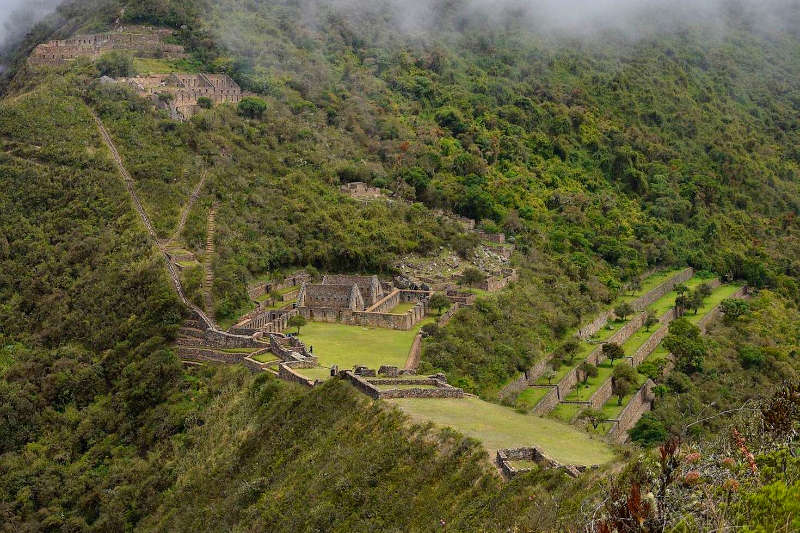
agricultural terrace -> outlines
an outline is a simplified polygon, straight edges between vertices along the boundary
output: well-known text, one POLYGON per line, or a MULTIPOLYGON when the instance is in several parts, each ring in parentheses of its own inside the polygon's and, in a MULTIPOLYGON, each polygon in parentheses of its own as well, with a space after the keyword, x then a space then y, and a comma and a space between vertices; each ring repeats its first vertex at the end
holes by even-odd
MULTIPOLYGON (((326 369, 336 364, 341 370, 350 369, 359 364, 377 370, 382 364, 404 368, 415 336, 423 325, 430 323, 435 319, 429 317, 410 330, 406 331, 360 326, 355 326, 336 323, 310 322, 301 328, 299 338, 309 347, 313 347, 313 354, 318 357, 319 364, 326 369)), ((311 379, 316 378, 323 379, 318 375, 310 375, 315 369, 296 369, 299 373, 311 379)))
MULTIPOLYGON (((610 361, 606 360, 597 365, 598 375, 587 379, 586 383, 579 382, 575 389, 564 398, 567 402, 574 401, 586 401, 612 376, 614 367, 618 364, 629 364, 629 360, 619 359, 612 365, 610 361)), ((723 285, 713 290, 712 294, 704 300, 703 304, 696 314, 690 312, 684 316, 690 321, 696 323, 717 306, 721 301, 735 293, 742 285, 723 285)), ((630 357, 659 329, 660 325, 656 325, 649 328, 642 326, 622 345, 625 355, 630 357)), ((550 412, 551 416, 566 422, 572 421, 586 407, 580 404, 560 403, 550 412)), ((660 317, 669 310, 674 307, 677 293, 674 289, 649 306, 648 310, 653 312, 656 317, 660 317)), ((713 277, 697 275, 685 283, 689 290, 693 290, 702 284, 713 281, 713 277)), ((618 401, 615 397, 606 404, 613 402, 614 406, 608 406, 607 411, 621 411, 622 407, 616 405, 618 401)), ((567 368, 562 368, 558 373, 558 380, 575 366, 571 365, 567 368)), ((655 357, 666 357, 666 353, 652 353, 648 359, 655 357)), ((539 392, 530 397, 538 396, 537 402, 548 391, 539 392)), ((523 396, 524 405, 529 405, 530 399, 523 396)), ((639 386, 645 382, 645 377, 640 375, 640 381, 639 386)), ((623 399, 623 408, 627 402, 623 399)))
MULTIPOLYGON (((696 314, 689 312, 682 317, 695 325, 724 300, 737 292, 743 286, 739 284, 726 284, 715 289, 710 296, 706 298, 703 304, 696 314)), ((640 372, 637 386, 629 394, 623 397, 621 405, 617 397, 610 398, 602 408, 604 418, 609 420, 616 419, 638 390, 648 378, 640 372)), ((641 330, 625 343, 624 347, 626 355, 634 353, 649 337, 653 333, 647 334, 642 340, 641 330)), ((656 362, 665 359, 670 355, 661 343, 645 360, 645 362, 656 362)), ((601 424, 597 431, 605 433, 610 428, 610 424, 601 424)), ((677 295, 674 291, 666 297, 670 297, 673 305, 677 295)), ((695 279, 686 284, 692 289, 701 283, 693 283, 695 279)), ((660 301, 654 303, 651 308, 662 305, 660 301)))
POLYGON ((414 422, 423 423, 430 421, 439 426, 452 428, 483 443, 492 457, 498 449, 531 446, 535 446, 562 463, 589 465, 609 463, 615 457, 612 449, 605 443, 569 425, 550 419, 525 415, 505 407, 475 398, 453 399, 430 399, 404 398, 387 400, 401 408, 414 422))

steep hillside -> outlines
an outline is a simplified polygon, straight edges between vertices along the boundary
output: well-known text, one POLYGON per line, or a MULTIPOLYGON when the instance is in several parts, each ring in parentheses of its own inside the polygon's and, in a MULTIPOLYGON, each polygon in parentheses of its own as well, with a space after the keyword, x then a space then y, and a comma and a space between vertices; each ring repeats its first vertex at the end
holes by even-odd
MULTIPOLYGON (((401 25, 395 2, 95 0, 67 2, 12 50, 0 110, 0 530, 152 530, 523 531, 772 528, 796 529, 798 395, 789 383, 798 379, 798 144, 800 41, 795 32, 778 29, 766 33, 729 10, 721 22, 725 31, 709 34, 702 21, 676 32, 643 31, 637 40, 614 34, 580 39, 532 31, 523 17, 486 21, 461 2, 433 2, 432 16, 421 26, 401 25), (709 278, 736 279, 761 292, 748 303, 733 303, 705 338, 680 320, 666 341, 676 356, 677 370, 658 384, 656 405, 631 434, 645 449, 622 445, 616 463, 572 479, 558 471, 539 471, 504 481, 479 444, 450 431, 416 426, 384 401, 368 401, 340 379, 310 390, 238 368, 182 365, 173 350, 177 330, 188 315, 175 295, 158 249, 148 239, 91 113, 103 121, 127 166, 162 246, 178 246, 195 255, 214 279, 210 294, 200 266, 185 270, 183 280, 190 300, 209 304, 220 323, 230 323, 253 308, 248 285, 290 271, 395 274, 398 263, 411 258, 433 265, 450 252, 473 260, 479 238, 436 209, 476 219, 480 229, 501 233, 516 247, 510 262, 520 274, 511 288, 481 296, 442 328, 427 328, 420 372, 441 371, 465 390, 497 402, 497 390, 547 355, 573 331, 636 287, 640 274, 659 268, 692 266, 709 278), (99 80, 105 67, 85 59, 41 70, 26 65, 25 57, 40 40, 108 29, 119 22, 168 26, 191 56, 177 67, 229 74, 267 107, 262 115, 230 104, 201 110, 188 121, 176 121, 128 88, 99 80), (392 201, 360 201, 343 194, 340 185, 358 180, 380 188, 392 201), (683 447, 652 449, 675 434, 683 447), (206 226, 213 205, 216 228, 211 237, 206 226)), ((137 65, 178 68, 158 57, 137 65)))

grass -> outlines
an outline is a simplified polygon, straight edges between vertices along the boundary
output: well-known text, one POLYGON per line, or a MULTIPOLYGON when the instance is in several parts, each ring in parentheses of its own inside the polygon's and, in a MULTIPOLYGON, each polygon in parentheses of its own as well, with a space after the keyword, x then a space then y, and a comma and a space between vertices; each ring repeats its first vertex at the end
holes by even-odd
POLYGON ((417 302, 402 302, 390 311, 388 312, 391 314, 404 314, 414 308, 417 302))
POLYGON ((538 468, 538 464, 531 460, 511 460, 507 462, 516 469, 521 470, 534 470, 538 468))
POLYGON ((166 74, 176 72, 199 72, 198 67, 190 61, 184 60, 176 60, 152 58, 134 58, 134 68, 137 73, 141 75, 150 74, 166 74))
POLYGON ((498 449, 528 446, 535 446, 562 463, 591 465, 609 463, 614 457, 614 453, 608 445, 567 424, 550 419, 517 413, 511 409, 474 398, 452 399, 429 399, 405 398, 387 401, 396 405, 409 415, 414 422, 421 423, 428 421, 443 427, 450 427, 482 442, 493 459, 498 449))
MULTIPOLYGON (((669 310, 674 307, 677 293, 673 290, 649 306, 647 309, 653 311, 656 317, 660 317, 669 310)), ((713 281, 713 278, 703 278, 696 275, 685 283, 689 290, 693 290, 702 284, 713 281)))
POLYGON ((262 354, 259 354, 251 357, 255 360, 261 363, 271 363, 279 360, 271 353, 266 353, 262 354))
POLYGON ((317 380, 324 381, 330 378, 330 368, 318 366, 313 368, 306 368, 294 369, 297 373, 309 379, 313 380, 317 380))
POLYGON ((640 290, 632 294, 620 296, 614 301, 611 307, 613 307, 622 303, 628 303, 645 294, 656 287, 660 284, 675 276, 680 272, 684 270, 684 268, 679 268, 677 269, 660 271, 653 274, 642 281, 640 290))
POLYGON ((575 404, 559 403, 549 414, 549 416, 557 420, 567 423, 571 422, 581 411, 587 408, 587 405, 575 404))
POLYGON ((380 328, 372 328, 329 323, 311 322, 301 328, 300 339, 308 346, 313 346, 313 352, 319 359, 320 364, 329 367, 337 364, 340 369, 351 369, 356 365, 362 365, 375 369, 382 365, 388 365, 404 368, 410 348, 419 328, 433 319, 428 319, 419 324, 417 328, 407 331, 403 331, 380 328))
POLYGON ((524 410, 532 408, 552 389, 549 388, 527 388, 520 393, 517 397, 515 407, 518 409, 524 410))

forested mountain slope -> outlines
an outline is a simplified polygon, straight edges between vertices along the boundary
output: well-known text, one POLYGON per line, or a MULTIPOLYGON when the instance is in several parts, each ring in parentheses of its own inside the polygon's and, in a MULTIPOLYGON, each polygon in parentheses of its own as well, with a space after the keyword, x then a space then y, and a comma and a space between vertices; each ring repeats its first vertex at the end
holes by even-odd
MULTIPOLYGON (((657 492, 664 463, 626 448, 618 465, 624 473, 610 481, 603 468, 572 481, 557 473, 540 472, 502 483, 478 444, 451 433, 409 426, 398 412, 365 401, 340 381, 310 391, 235 368, 183 369, 170 346, 185 315, 90 116, 96 111, 112 134, 160 237, 171 237, 188 197, 205 173, 207 182, 179 239, 193 252, 203 251, 209 205, 218 205, 214 295, 218 319, 232 319, 247 308, 247 284, 273 271, 310 265, 322 271, 391 274, 399 258, 470 245, 468 235, 430 210, 437 207, 477 219, 486 230, 503 231, 518 248, 512 261, 521 275, 513 290, 482 301, 427 341, 422 365, 485 397, 540 358, 645 270, 688 265, 766 289, 736 318, 710 331, 705 365, 690 374, 675 373, 641 443, 660 444, 672 430, 705 455, 701 463, 682 462, 681 477, 697 463, 709 490, 706 504, 658 500, 660 516, 645 523, 711 529, 713 516, 730 525, 795 527, 798 466, 793 454, 800 409, 792 388, 783 403, 747 404, 771 396, 782 380, 798 380, 798 133, 800 42, 795 31, 765 31, 727 11, 713 33, 700 22, 674 32, 598 35, 586 39, 532 31, 523 16, 488 22, 458 2, 436 2, 426 25, 403 26, 393 4, 214 0, 69 1, 8 54, 14 66, 3 83, 0 125, 0 529, 5 530, 432 530, 575 530, 620 513, 636 487, 657 492), (25 66, 26 53, 40 40, 108 29, 121 14, 123 22, 170 26, 198 69, 227 73, 269 106, 261 119, 242 116, 233 106, 218 106, 184 122, 175 122, 129 91, 96 82, 101 72, 88 60, 41 72, 25 66), (396 194, 394 203, 361 203, 339 193, 340 183, 362 180, 396 194), (762 469, 755 471, 730 442, 732 425, 744 434, 762 469), (734 455, 737 490, 721 491, 720 462, 734 455), (776 411, 789 422, 775 426, 776 411)), ((191 298, 199 298, 199 284, 186 283, 191 298)), ((798 15, 789 2, 786 20, 798 15)))

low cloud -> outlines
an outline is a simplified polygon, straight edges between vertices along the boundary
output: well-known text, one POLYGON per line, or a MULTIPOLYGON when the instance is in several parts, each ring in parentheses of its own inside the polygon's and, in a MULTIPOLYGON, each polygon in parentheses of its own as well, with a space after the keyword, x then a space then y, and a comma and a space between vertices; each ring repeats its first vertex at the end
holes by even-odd
POLYGON ((54 11, 63 0, 0 0, 0 49, 22 38, 35 24, 54 11))

